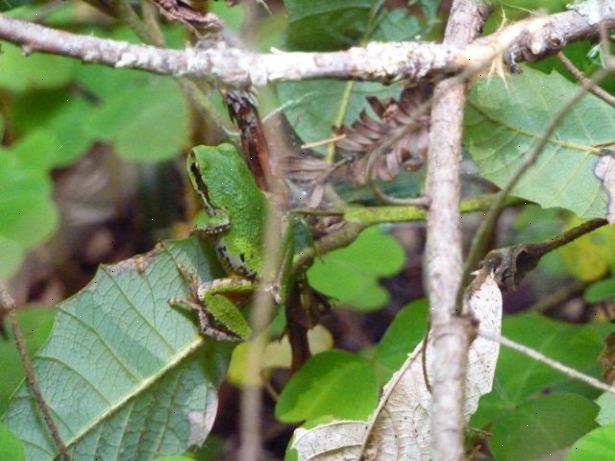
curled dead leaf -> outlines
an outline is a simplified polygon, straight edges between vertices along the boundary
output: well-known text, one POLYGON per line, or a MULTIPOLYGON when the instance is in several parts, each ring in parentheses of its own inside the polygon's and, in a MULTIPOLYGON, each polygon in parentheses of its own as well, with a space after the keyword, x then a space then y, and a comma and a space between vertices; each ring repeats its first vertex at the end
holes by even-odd
POLYGON ((605 217, 610 224, 615 223, 615 151, 604 149, 600 152, 600 157, 594 168, 594 174, 601 182, 604 189, 607 194, 608 198, 607 208, 605 217))

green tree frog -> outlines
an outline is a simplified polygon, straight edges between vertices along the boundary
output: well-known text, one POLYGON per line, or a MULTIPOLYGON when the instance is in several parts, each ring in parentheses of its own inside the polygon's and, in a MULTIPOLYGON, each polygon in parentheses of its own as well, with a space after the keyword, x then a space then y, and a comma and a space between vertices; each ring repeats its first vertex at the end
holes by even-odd
MULTIPOLYGON (((234 146, 230 144, 222 144, 218 146, 196 146, 187 158, 187 169, 190 180, 206 213, 206 220, 196 225, 193 234, 213 242, 216 255, 228 277, 199 284, 195 275, 179 268, 191 286, 190 298, 173 298, 168 301, 174 307, 189 308, 197 311, 203 334, 222 340, 239 341, 247 339, 251 330, 234 302, 250 294, 257 288, 258 280, 262 273, 264 229, 270 204, 267 198, 258 187, 253 176, 234 146)), ((280 236, 284 225, 279 212, 275 211, 272 216, 280 221, 280 236)), ((288 248, 287 238, 283 241, 288 248)))

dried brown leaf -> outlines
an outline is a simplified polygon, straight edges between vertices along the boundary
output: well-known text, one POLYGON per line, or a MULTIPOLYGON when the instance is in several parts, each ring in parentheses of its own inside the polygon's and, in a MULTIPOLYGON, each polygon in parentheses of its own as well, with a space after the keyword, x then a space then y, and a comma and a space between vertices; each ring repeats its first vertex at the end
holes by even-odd
POLYGON ((430 97, 432 90, 432 84, 425 84, 418 87, 404 89, 399 99, 388 98, 384 100, 373 97, 366 97, 378 121, 363 110, 350 127, 341 127, 337 134, 343 136, 335 142, 342 159, 335 163, 329 163, 304 151, 300 156, 286 158, 284 169, 287 179, 301 189, 301 203, 313 208, 320 206, 323 196, 324 184, 328 179, 353 185, 363 185, 369 182, 368 162, 370 155, 383 144, 388 142, 403 129, 409 131, 384 151, 376 161, 375 168, 375 177, 386 181, 391 180, 402 170, 417 171, 423 164, 426 156, 428 144, 429 114, 415 115, 416 109, 422 106, 430 97))
POLYGON ((351 155, 359 159, 349 165, 344 174, 348 182, 358 184, 365 184, 368 180, 367 161, 368 155, 393 136, 400 129, 409 127, 407 134, 393 144, 381 155, 376 164, 376 177, 386 181, 394 178, 402 169, 411 171, 415 171, 421 167, 426 157, 428 141, 429 115, 425 114, 416 116, 415 111, 430 97, 432 90, 432 84, 426 84, 411 88, 405 88, 397 100, 389 98, 382 101, 374 97, 367 97, 370 107, 380 120, 375 120, 364 111, 360 114, 358 119, 349 127, 343 127, 339 130, 339 134, 344 134, 345 138, 338 141, 335 146, 346 156, 351 155))

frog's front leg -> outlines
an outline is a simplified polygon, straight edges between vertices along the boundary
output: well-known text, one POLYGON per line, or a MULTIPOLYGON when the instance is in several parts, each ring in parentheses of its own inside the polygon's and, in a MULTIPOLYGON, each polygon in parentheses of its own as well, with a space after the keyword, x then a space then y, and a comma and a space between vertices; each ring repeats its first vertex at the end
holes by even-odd
POLYGON ((220 209, 218 210, 213 210, 209 212, 200 214, 195 222, 195 226, 192 232, 195 235, 200 238, 215 237, 219 235, 230 227, 230 221, 227 213, 220 209))

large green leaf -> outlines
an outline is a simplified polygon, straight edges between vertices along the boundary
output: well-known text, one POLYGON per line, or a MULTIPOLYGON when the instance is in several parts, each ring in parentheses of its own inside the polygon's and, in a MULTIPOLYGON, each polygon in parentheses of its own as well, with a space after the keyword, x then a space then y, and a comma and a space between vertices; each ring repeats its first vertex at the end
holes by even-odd
MULTIPOLYGON (((466 117, 465 144, 483 176, 501 187, 505 185, 543 133, 552 116, 577 91, 577 86, 554 72, 548 75, 525 67, 522 74, 509 76, 506 81, 494 76, 479 82, 470 94, 466 117)), ((550 139, 535 165, 525 174, 515 188, 513 194, 538 203, 544 207, 559 207, 569 209, 581 217, 603 217, 606 212, 607 196, 593 171, 598 158, 595 145, 612 141, 615 130, 615 108, 589 93, 574 106, 550 139)))
POLYGON ((314 264, 308 271, 308 279, 313 287, 339 301, 343 305, 360 310, 372 310, 382 307, 389 299, 389 293, 378 284, 379 278, 393 275, 402 269, 405 255, 402 248, 394 238, 382 232, 375 226, 361 233, 357 239, 349 246, 333 251, 316 260, 314 264))
MULTIPOLYGON (((427 7, 421 21, 416 17, 409 15, 405 9, 386 9, 378 0, 284 0, 288 12, 287 49, 308 51, 340 49, 372 40, 387 41, 410 39, 423 32, 433 18, 433 12, 427 7)), ((328 139, 333 135, 333 128, 352 123, 363 110, 371 111, 365 97, 369 95, 384 98, 399 95, 399 88, 370 82, 348 82, 325 80, 287 82, 276 85, 277 95, 285 109, 286 116, 300 138, 306 143, 328 139)), ((323 147, 318 151, 325 152, 323 147)))
MULTIPOLYGON (((88 286, 73 297, 59 305, 55 323, 48 341, 36 355, 33 365, 43 394, 73 460, 153 459, 158 456, 182 453, 190 445, 201 444, 211 428, 217 405, 216 388, 222 377, 228 362, 231 345, 205 339, 199 334, 193 314, 171 309, 166 301, 171 297, 187 295, 187 287, 180 277, 177 264, 198 272, 201 281, 209 280, 220 271, 209 253, 205 253, 194 238, 171 242, 149 254, 114 265, 102 267, 88 286)), ((49 437, 27 387, 23 384, 14 394, 3 419, 8 428, 24 442, 27 460, 53 460, 57 453, 49 437)))
POLYGON ((315 355, 306 362, 298 372, 294 374, 284 388, 276 405, 275 412, 277 419, 286 422, 292 422, 313 419, 328 415, 339 418, 348 419, 365 419, 376 406, 378 395, 378 386, 375 374, 371 366, 367 360, 357 355, 341 350, 332 350, 315 355))
MULTIPOLYGON (((604 345, 604 339, 612 330, 612 326, 606 322, 580 326, 552 320, 546 317, 534 314, 510 316, 504 318, 502 333, 506 337, 524 344, 571 367, 598 377, 600 373, 597 358, 604 345)), ((595 390, 572 380, 554 369, 536 361, 529 360, 525 356, 504 347, 500 352, 492 392, 481 398, 478 411, 472 417, 472 425, 482 427, 513 410, 525 402, 548 389, 571 390, 591 396, 595 396, 595 390)))
POLYGON ((563 393, 554 393, 537 399, 532 400, 499 419, 492 429, 492 435, 489 441, 489 446, 496 461, 532 461, 546 457, 556 451, 570 446, 580 437, 593 429, 596 425, 594 418, 598 410, 597 404, 579 395, 563 393))

